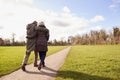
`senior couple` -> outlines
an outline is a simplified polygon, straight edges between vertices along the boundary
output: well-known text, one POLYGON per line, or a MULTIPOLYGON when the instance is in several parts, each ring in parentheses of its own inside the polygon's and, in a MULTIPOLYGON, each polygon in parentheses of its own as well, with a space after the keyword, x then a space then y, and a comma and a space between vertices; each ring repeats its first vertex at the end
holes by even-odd
POLYGON ((25 66, 27 65, 28 59, 30 55, 30 54, 33 50, 35 55, 34 60, 34 67, 38 67, 38 71, 39 69, 40 71, 41 67, 45 67, 45 62, 44 61, 46 56, 47 50, 48 52, 47 42, 49 39, 49 31, 46 27, 43 21, 42 21, 39 23, 36 22, 38 21, 35 21, 33 22, 29 24, 28 24, 26 28, 27 32, 26 35, 27 33, 26 39, 27 37, 26 52, 26 53, 23 60, 21 68, 23 71, 27 71, 26 70, 25 66), (39 52, 40 61, 39 66, 37 63, 38 54, 39 52))

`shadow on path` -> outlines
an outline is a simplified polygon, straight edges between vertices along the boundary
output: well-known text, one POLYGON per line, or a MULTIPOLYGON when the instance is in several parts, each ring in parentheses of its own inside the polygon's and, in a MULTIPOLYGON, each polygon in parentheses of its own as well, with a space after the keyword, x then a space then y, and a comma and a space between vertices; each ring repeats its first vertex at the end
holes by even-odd
POLYGON ((42 68, 53 72, 59 72, 55 70, 46 66, 47 67, 42 68))
POLYGON ((48 67, 45 67, 41 69, 40 72, 30 71, 25 71, 26 73, 33 74, 44 75, 48 76, 55 77, 58 71, 55 70, 48 67), (43 71, 46 70, 48 71, 43 71))
POLYGON ((87 74, 79 72, 71 71, 59 71, 57 77, 60 77, 65 79, 66 78, 71 78, 73 80, 113 80, 113 79, 105 77, 98 76, 94 75, 87 74))

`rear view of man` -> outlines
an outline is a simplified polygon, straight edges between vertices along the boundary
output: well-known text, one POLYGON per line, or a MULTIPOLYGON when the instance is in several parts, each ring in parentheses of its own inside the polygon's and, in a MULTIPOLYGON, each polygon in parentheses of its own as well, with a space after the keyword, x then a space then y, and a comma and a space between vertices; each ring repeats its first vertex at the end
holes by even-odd
POLYGON ((36 44, 36 32, 35 28, 37 27, 37 22, 35 21, 32 23, 27 25, 26 30, 27 28, 27 37, 26 35, 27 41, 26 48, 26 52, 22 65, 21 69, 24 71, 26 71, 25 65, 26 67, 28 60, 28 59, 30 55, 30 54, 33 50, 35 55, 34 60, 34 67, 35 67, 39 66, 37 65, 37 61, 38 55, 35 48, 36 44))

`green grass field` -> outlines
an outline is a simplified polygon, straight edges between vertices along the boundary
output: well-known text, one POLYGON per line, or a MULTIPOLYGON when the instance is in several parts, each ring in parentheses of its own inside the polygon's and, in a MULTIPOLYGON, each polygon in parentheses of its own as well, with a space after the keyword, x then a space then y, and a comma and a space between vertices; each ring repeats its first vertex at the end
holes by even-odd
MULTIPOLYGON (((22 46, 18 47, 0 47, 0 76, 10 73, 20 68, 21 66, 21 64, 23 60, 25 53, 25 45, 24 47, 22 46)), ((67 47, 68 46, 52 46, 48 47, 47 57, 48 56, 54 53, 63 49, 67 47)), ((34 59, 33 55, 34 57, 34 53, 32 52, 29 59, 28 63, 32 63, 34 59)))
POLYGON ((95 46, 73 46, 70 51, 69 55, 68 55, 64 64, 60 70, 56 79, 57 80, 120 80, 120 45, 97 45, 95 46))

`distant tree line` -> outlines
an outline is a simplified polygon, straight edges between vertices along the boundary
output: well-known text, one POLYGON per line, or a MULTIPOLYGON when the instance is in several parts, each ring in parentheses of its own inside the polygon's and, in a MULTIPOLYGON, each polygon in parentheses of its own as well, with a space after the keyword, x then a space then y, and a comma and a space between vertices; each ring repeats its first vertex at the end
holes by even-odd
POLYGON ((4 39, 0 38, 0 46, 22 46, 26 45, 25 41, 15 41, 15 33, 12 33, 12 39, 4 39))
POLYGON ((94 31, 92 30, 87 34, 81 35, 83 36, 79 35, 73 36, 69 36, 68 40, 69 39, 71 43, 71 44, 76 45, 78 44, 83 45, 89 45, 104 44, 120 44, 120 29, 118 27, 114 27, 112 31, 112 33, 111 31, 108 35, 107 32, 103 29, 102 29, 98 31, 99 30, 94 31))
POLYGON ((54 39, 53 41, 50 41, 49 40, 48 45, 53 46, 61 46, 70 45, 72 44, 68 41, 62 40, 58 40, 54 39))
MULTIPOLYGON (((62 45, 60 46, 67 45, 90 45, 105 44, 120 44, 120 29, 118 27, 114 27, 112 31, 111 33, 110 31, 109 35, 104 29, 98 30, 100 31, 96 30, 97 31, 93 30, 95 31, 91 30, 87 35, 87 33, 83 35, 69 36, 67 41, 66 39, 66 41, 61 39, 62 40, 56 40, 56 39, 52 41, 50 41, 49 40, 48 45, 52 46, 56 46, 60 45, 58 46, 62 45)), ((0 40, 0 46, 24 46, 26 45, 25 41, 15 41, 15 35, 13 32, 12 37, 11 41, 10 39, 5 39, 4 41, 1 37, 0 40)))
POLYGON ((3 40, 1 37, 0 39, 0 46, 22 46, 26 45, 25 41, 16 41, 12 42, 10 41, 12 40, 8 39, 3 40))

